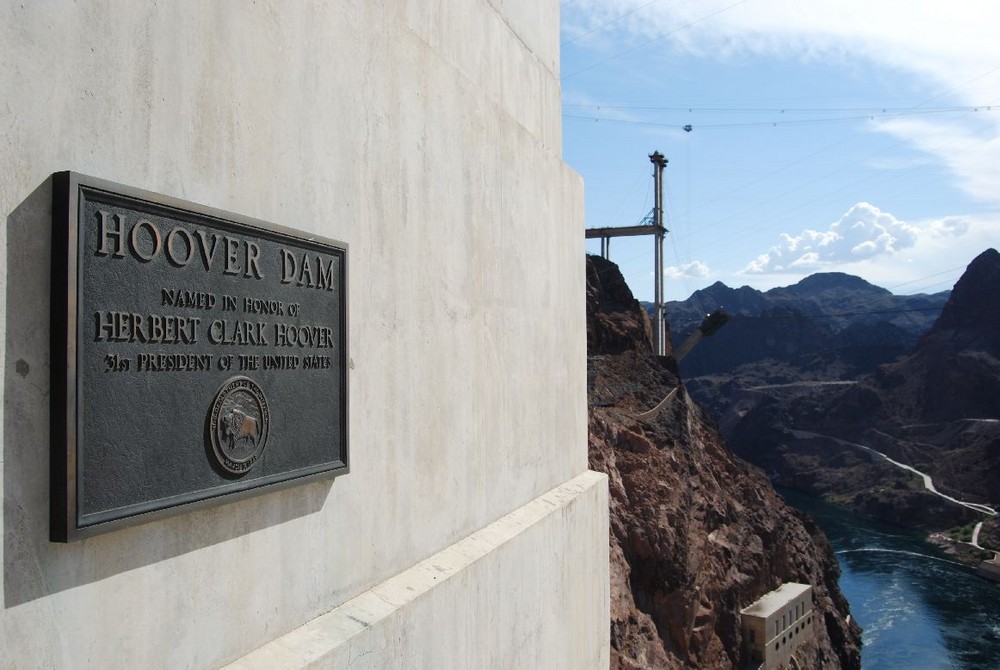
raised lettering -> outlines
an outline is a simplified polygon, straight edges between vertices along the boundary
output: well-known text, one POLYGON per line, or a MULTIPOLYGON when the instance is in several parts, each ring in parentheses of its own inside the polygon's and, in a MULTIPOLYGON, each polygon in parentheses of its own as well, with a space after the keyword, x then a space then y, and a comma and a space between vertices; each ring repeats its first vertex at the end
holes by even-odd
POLYGON ((166 256, 170 262, 179 267, 186 266, 190 261, 194 253, 194 242, 189 232, 185 229, 179 226, 172 229, 168 234, 166 240, 166 256), (187 251, 186 255, 183 259, 177 258, 173 243, 177 236, 183 236, 187 251))
POLYGON ((245 277, 249 278, 254 275, 257 279, 263 278, 258 265, 260 254, 260 249, 256 243, 247 241, 246 244, 246 264, 245 277))
POLYGON ((312 272, 307 253, 303 253, 302 260, 302 269, 297 284, 299 286, 303 286, 314 287, 312 272))
POLYGON ((211 293, 174 289, 164 289, 161 289, 161 302, 162 306, 185 308, 211 310, 215 305, 217 300, 215 295, 211 293))
POLYGON ((195 234, 199 242, 199 246, 201 255, 206 271, 210 271, 214 259, 214 255, 218 239, 217 234, 212 234, 211 239, 211 244, 209 244, 205 231, 201 230, 197 230, 195 234))
POLYGON ((274 324, 275 345, 289 347, 296 346, 300 347, 331 348, 335 346, 332 329, 324 326, 314 326, 304 325, 300 326, 283 324, 274 324))
POLYGON ((110 340, 115 340, 117 335, 114 314, 111 312, 97 312, 95 315, 96 330, 95 337, 95 341, 110 340))
POLYGON ((238 265, 238 255, 239 240, 235 238, 224 237, 225 249, 225 259, 224 274, 229 274, 234 275, 239 273, 240 269, 238 265))
POLYGON ((197 344, 198 325, 202 322, 200 317, 192 317, 152 314, 145 317, 138 313, 117 311, 95 312, 95 341, 134 342, 156 344, 197 344))
POLYGON ((149 339, 154 342, 163 342, 165 337, 165 330, 164 319, 162 316, 152 315, 149 320, 149 339))
POLYGON ((213 344, 219 344, 223 343, 223 338, 225 334, 225 320, 213 320, 210 325, 208 332, 208 339, 213 344))
POLYGON ((130 237, 131 247, 135 255, 141 260, 145 262, 152 261, 159 253, 162 245, 162 241, 160 233, 157 227, 151 221, 144 219, 140 219, 132 228, 130 237), (153 245, 152 251, 147 255, 140 250, 139 235, 140 229, 144 227, 148 228, 152 237, 153 245))
POLYGON ((223 319, 212 321, 209 328, 209 340, 212 344, 269 346, 265 331, 266 324, 262 322, 230 321, 223 319))
POLYGON ((131 332, 129 341, 133 341, 137 338, 143 343, 147 342, 149 338, 144 328, 141 315, 137 313, 129 313, 131 332))
POLYGON ((322 257, 317 256, 318 273, 317 282, 317 288, 325 288, 329 291, 334 290, 334 267, 336 259, 331 258, 328 265, 324 269, 322 257))
POLYGON ((99 224, 99 233, 100 245, 96 253, 103 256, 110 254, 119 258, 124 257, 124 233, 123 228, 124 222, 122 217, 118 214, 112 214, 103 210, 98 210, 99 224), (115 247, 113 251, 109 251, 108 246, 109 237, 115 237, 115 247), (117 226, 113 229, 109 229, 108 222, 109 217, 117 226))
POLYGON ((296 260, 293 254, 282 247, 280 250, 281 258, 281 283, 286 284, 292 282, 295 277, 296 267, 296 260))

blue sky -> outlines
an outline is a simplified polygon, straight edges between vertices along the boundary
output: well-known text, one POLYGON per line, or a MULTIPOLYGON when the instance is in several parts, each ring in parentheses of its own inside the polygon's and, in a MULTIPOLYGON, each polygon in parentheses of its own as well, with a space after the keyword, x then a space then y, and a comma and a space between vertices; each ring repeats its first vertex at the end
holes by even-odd
MULTIPOLYGON (((656 149, 666 155, 666 298, 682 299, 715 281, 764 289, 791 284, 816 271, 849 272, 901 294, 938 291, 950 288, 975 256, 1000 240, 1000 2, 895 0, 562 0, 563 158, 584 177, 587 227, 637 224, 653 208, 652 168, 647 156, 656 149)), ((611 254, 639 299, 652 300, 653 237, 612 239, 611 254)), ((599 241, 588 241, 588 252, 599 253, 599 241)))

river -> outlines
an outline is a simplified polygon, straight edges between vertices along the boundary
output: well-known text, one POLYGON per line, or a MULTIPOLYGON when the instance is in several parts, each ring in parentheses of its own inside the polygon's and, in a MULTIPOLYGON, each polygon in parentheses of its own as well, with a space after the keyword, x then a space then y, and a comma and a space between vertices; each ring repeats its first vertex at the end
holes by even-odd
POLYGON ((977 577, 973 569, 958 563, 923 540, 921 534, 863 519, 844 509, 793 491, 781 490, 789 504, 813 516, 826 533, 834 547, 842 572, 840 587, 851 604, 852 614, 863 628, 862 670, 1000 670, 1000 586, 977 577))

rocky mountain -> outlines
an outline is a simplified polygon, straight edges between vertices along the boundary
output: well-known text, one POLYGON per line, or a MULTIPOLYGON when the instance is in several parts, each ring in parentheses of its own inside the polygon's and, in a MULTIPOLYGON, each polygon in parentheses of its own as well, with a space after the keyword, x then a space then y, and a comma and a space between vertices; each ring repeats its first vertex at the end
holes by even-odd
POLYGON ((850 388, 832 402, 826 417, 815 425, 854 438, 878 438, 879 444, 891 452, 924 465, 929 474, 936 475, 945 486, 983 501, 1000 502, 1000 253, 991 248, 974 259, 956 285, 939 319, 920 340, 912 355, 896 363, 880 367, 875 374, 850 388))
POLYGON ((908 332, 920 334, 926 331, 935 320, 948 297, 948 291, 933 294, 897 295, 855 276, 843 273, 831 272, 810 275, 794 285, 772 289, 762 292, 747 286, 733 289, 720 282, 693 293, 687 300, 667 302, 666 309, 675 332, 680 336, 698 324, 705 314, 721 307, 734 316, 756 317, 776 309, 800 313, 807 318, 820 318, 836 332, 851 324, 883 322, 891 323, 908 332))
POLYGON ((745 662, 739 610, 786 581, 812 584, 818 616, 815 634, 796 654, 806 668, 858 668, 860 664, 860 630, 849 620, 849 607, 836 584, 840 571, 828 541, 813 521, 785 505, 762 472, 732 454, 703 410, 687 395, 672 357, 652 356, 646 312, 632 296, 615 265, 599 257, 587 257, 588 377, 591 467, 610 475, 610 519, 612 668, 743 668, 745 662))
POLYGON ((940 312, 948 296, 947 292, 929 295, 896 296, 857 277, 841 273, 819 273, 806 278, 794 285, 761 292, 748 287, 733 290, 720 282, 696 292, 687 301, 667 303, 668 318, 682 339, 706 314, 721 307, 732 317, 727 327, 698 347, 680 366, 685 379, 718 374, 729 374, 744 366, 757 369, 760 383, 783 383, 800 379, 823 380, 849 379, 874 370, 878 365, 894 361, 909 352, 940 312))
POLYGON ((861 512, 903 525, 939 531, 987 520, 986 538, 994 535, 999 522, 976 506, 1000 507, 1000 254, 991 248, 972 261, 952 292, 940 316, 904 358, 879 366, 872 374, 836 383, 810 381, 806 376, 776 384, 761 384, 759 378, 735 376, 701 387, 735 451, 764 468, 776 481, 847 504, 861 512), (929 490, 923 478, 877 454, 928 475, 939 494, 929 490))

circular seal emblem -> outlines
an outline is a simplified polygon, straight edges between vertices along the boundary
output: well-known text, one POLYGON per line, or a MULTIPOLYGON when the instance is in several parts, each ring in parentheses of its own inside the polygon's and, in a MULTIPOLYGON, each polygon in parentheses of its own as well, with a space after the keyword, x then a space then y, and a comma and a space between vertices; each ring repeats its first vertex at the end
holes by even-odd
POLYGON ((263 392, 256 382, 245 376, 237 376, 226 381, 218 391, 211 407, 209 426, 212 450, 218 465, 226 472, 235 475, 244 475, 254 466, 264 450, 269 424, 268 404, 263 392))

